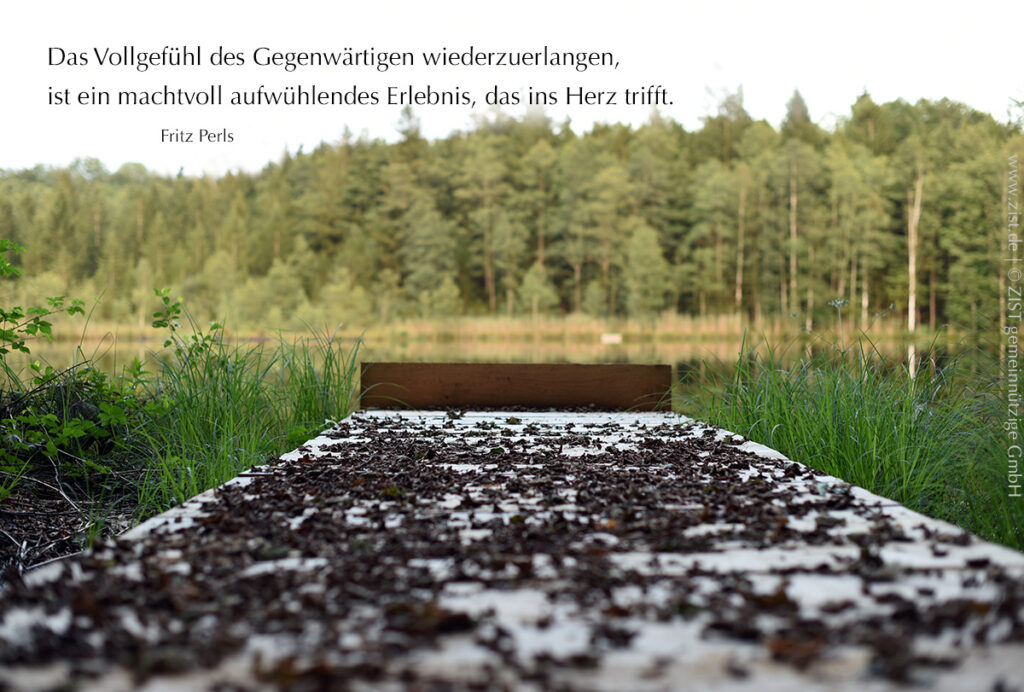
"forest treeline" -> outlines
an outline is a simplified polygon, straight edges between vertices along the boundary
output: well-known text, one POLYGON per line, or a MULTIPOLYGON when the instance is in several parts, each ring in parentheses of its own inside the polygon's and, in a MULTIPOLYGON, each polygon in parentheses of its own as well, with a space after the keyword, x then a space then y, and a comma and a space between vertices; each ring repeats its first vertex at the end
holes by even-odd
POLYGON ((536 112, 516 119, 496 112, 478 120, 475 128, 432 141, 422 138, 413 112, 403 112, 396 143, 344 136, 311 152, 288 153, 256 174, 232 173, 219 177, 159 176, 134 163, 109 173, 96 160, 78 160, 69 167, 0 172, 0 235, 23 245, 22 279, 0 286, 0 304, 21 300, 30 305, 50 295, 101 296, 96 318, 146 323, 154 305, 153 287, 172 287, 198 319, 225 319, 235 327, 296 327, 303 323, 363 325, 406 317, 440 317, 468 314, 564 314, 578 311, 597 316, 651 317, 668 310, 697 315, 740 313, 753 320, 783 316, 811 325, 841 307, 852 323, 864 327, 882 311, 910 326, 954 324, 966 330, 991 327, 999 313, 1009 156, 1024 153, 1022 129, 950 100, 876 103, 864 93, 831 131, 815 125, 797 91, 780 129, 748 116, 739 93, 729 95, 695 132, 655 113, 644 126, 598 125, 583 135, 536 112))

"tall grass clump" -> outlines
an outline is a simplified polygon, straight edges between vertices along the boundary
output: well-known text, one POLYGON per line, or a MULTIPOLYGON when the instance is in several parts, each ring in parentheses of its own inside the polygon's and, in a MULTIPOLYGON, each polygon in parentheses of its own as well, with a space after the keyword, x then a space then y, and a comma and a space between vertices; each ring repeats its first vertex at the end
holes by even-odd
POLYGON ((704 399, 710 421, 773 448, 795 460, 899 502, 915 510, 955 523, 988 539, 1024 549, 1024 504, 1009 497, 1006 476, 1006 451, 999 420, 1002 404, 996 368, 968 364, 962 355, 940 365, 942 359, 926 357, 914 375, 906 365, 883 356, 866 338, 847 348, 833 346, 784 368, 784 350, 768 345, 761 354, 743 349, 732 371, 713 367, 704 399))
POLYGON ((165 352, 157 356, 154 376, 145 382, 145 398, 158 403, 158 412, 134 433, 133 443, 153 455, 145 483, 140 484, 140 506, 145 511, 159 511, 226 481, 246 469, 290 449, 324 428, 328 421, 344 418, 352 409, 358 371, 357 365, 358 343, 347 351, 337 335, 314 331, 313 340, 278 338, 277 343, 231 344, 225 341, 219 324, 205 331, 189 317, 190 333, 183 336, 176 321, 181 315, 180 307, 164 296, 164 312, 154 324, 169 331, 165 352))
POLYGON ((312 338, 287 341, 280 336, 273 358, 276 364, 276 390, 284 401, 284 408, 289 412, 288 443, 289 449, 306 440, 313 433, 322 429, 326 420, 341 420, 353 410, 357 393, 359 371, 357 361, 362 340, 356 339, 352 347, 346 351, 337 330, 332 333, 311 327, 312 338))

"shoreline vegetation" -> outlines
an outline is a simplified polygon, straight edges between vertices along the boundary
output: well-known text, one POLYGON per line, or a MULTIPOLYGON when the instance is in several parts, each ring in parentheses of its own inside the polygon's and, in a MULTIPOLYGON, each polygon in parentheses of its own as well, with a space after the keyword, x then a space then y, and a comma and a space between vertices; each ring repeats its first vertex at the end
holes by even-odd
MULTIPOLYGON (((99 536, 117 532, 293 448, 319 432, 329 421, 344 418, 356 405, 362 340, 317 330, 303 338, 284 334, 254 342, 226 338, 221 324, 200 327, 165 290, 157 292, 160 307, 151 320, 165 347, 146 365, 136 360, 116 375, 103 373, 82 355, 63 371, 38 362, 0 389, 0 433, 4 442, 0 474, 0 518, 7 534, 0 543, 4 566, 15 570, 86 547, 99 536), (20 524, 28 524, 28 534, 15 535, 20 524), (33 522, 18 522, 34 513, 33 522)), ((999 414, 1006 409, 1000 393, 998 358, 973 347, 974 358, 923 350, 922 367, 912 375, 904 362, 883 353, 864 332, 840 346, 811 333, 776 346, 780 335, 762 335, 760 342, 743 339, 731 357, 704 360, 698 380, 679 384, 674 409, 749 437, 804 463, 1007 546, 1024 549, 1024 506, 1009 499, 999 467, 1001 444, 999 414)))
MULTIPOLYGON (((461 338, 487 340, 503 339, 516 340, 539 338, 583 342, 606 333, 617 333, 635 341, 698 342, 726 338, 742 340, 745 334, 757 334, 764 337, 786 339, 808 332, 803 324, 793 319, 778 318, 751 320, 737 313, 696 316, 668 312, 648 319, 604 318, 582 314, 527 316, 464 315, 439 318, 404 318, 385 323, 339 323, 335 331, 340 338, 350 339, 361 338, 431 340, 461 338)), ((57 340, 94 342, 109 338, 128 341, 159 341, 148 320, 144 324, 98 320, 92 320, 85 326, 70 324, 54 325, 52 336, 57 340)), ((971 333, 950 324, 941 325, 935 330, 920 326, 912 333, 906 329, 905 318, 879 313, 864 326, 844 324, 843 331, 847 336, 863 331, 881 339, 899 340, 904 343, 911 335, 918 344, 937 337, 959 340, 971 333)), ((306 324, 290 329, 242 327, 234 328, 225 323, 224 333, 228 339, 240 341, 272 340, 280 334, 302 336, 310 333, 306 324)), ((815 337, 824 334, 839 340, 839 321, 834 310, 831 319, 818 321, 812 330, 815 337)))

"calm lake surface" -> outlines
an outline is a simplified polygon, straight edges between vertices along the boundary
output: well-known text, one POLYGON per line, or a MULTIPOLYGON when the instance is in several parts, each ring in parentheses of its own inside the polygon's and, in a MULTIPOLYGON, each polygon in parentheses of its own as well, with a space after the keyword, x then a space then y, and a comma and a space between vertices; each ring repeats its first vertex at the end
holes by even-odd
MULTIPOLYGON (((671 342, 646 342, 602 343, 601 334, 571 340, 555 340, 519 334, 515 338, 435 339, 389 337, 367 338, 360 347, 360 361, 465 362, 607 363, 668 364, 673 366, 677 377, 697 385, 703 382, 709 369, 730 372, 744 343, 741 339, 722 339, 715 341, 671 342)), ((31 358, 12 353, 9 359, 16 367, 25 368, 29 360, 38 360, 59 370, 86 359, 107 373, 118 374, 137 357, 147 364, 147 370, 153 370, 156 358, 164 351, 161 340, 116 339, 109 337, 80 343, 76 341, 33 342, 31 358)), ((814 353, 834 349, 833 345, 818 339, 795 337, 775 343, 777 361, 785 368, 814 353)), ((892 363, 907 363, 907 344, 889 341, 877 343, 876 347, 892 363)), ((957 353, 974 351, 983 356, 988 350, 977 346, 943 345, 934 351, 942 361, 957 353)), ((748 350, 754 347, 764 352, 765 342, 753 340, 745 344, 748 350)), ((260 340, 244 340, 235 343, 258 345, 260 340)), ((355 346, 355 340, 345 340, 346 346, 355 346)), ((919 348, 917 352, 920 358, 926 349, 919 348)))
MULTIPOLYGON (((696 363, 702 361, 733 361, 739 352, 742 342, 655 344, 651 343, 601 344, 598 338, 594 343, 573 343, 525 340, 422 341, 382 340, 367 339, 360 347, 359 356, 360 361, 401 361, 424 362, 447 361, 465 362, 608 363, 696 363)), ((137 358, 151 364, 164 351, 161 340, 144 341, 103 339, 81 343, 64 341, 33 343, 31 358, 12 353, 12 361, 23 367, 29 360, 38 360, 60 369, 76 363, 76 351, 80 348, 77 360, 87 359, 104 371, 114 375, 137 358)), ((257 345, 259 340, 245 340, 236 343, 257 345)), ((354 345, 354 341, 346 340, 348 345, 354 345)))

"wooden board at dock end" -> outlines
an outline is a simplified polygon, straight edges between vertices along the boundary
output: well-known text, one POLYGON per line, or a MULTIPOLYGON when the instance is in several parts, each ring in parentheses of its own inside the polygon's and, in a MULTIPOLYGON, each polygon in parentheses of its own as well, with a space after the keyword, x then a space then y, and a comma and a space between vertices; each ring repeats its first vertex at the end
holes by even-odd
POLYGON ((363 408, 403 408, 426 409, 453 408, 494 408, 516 407, 565 409, 588 407, 604 410, 666 410, 670 409, 671 367, 667 365, 597 364, 422 363, 377 362, 364 365, 361 382, 361 404, 363 408))

